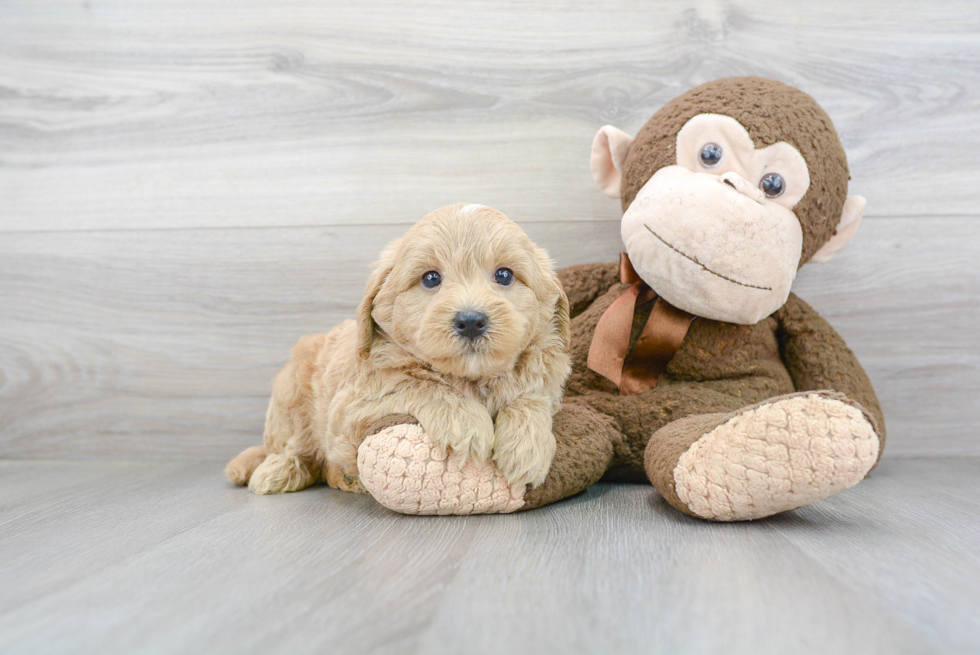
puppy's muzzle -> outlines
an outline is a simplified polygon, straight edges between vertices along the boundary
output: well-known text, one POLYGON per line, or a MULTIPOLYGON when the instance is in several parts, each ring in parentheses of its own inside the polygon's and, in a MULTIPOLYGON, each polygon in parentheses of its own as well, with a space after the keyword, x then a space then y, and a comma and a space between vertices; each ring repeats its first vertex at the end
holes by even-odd
POLYGON ((486 315, 482 312, 471 310, 465 310, 456 314, 453 321, 453 328, 457 335, 470 340, 474 340, 484 335, 487 330, 489 321, 486 315))

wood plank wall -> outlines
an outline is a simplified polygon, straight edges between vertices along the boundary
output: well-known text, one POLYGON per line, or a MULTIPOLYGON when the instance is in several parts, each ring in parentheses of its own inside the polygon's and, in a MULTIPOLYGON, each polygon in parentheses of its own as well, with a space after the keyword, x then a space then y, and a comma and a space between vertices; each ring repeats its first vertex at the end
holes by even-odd
POLYGON ((371 262, 383 245, 432 208, 457 201, 482 202, 508 213, 562 265, 616 258, 620 208, 592 187, 588 149, 597 127, 610 122, 632 133, 664 102, 703 81, 750 73, 784 80, 814 95, 834 119, 851 159, 851 190, 869 198, 866 220, 853 244, 830 264, 804 268, 795 290, 829 318, 857 352, 878 390, 889 422, 889 455, 980 455, 980 4, 970 0, 922 2, 560 2, 148 0, 0 1, 0 458, 222 458, 259 441, 271 380, 296 338, 352 316, 371 262))

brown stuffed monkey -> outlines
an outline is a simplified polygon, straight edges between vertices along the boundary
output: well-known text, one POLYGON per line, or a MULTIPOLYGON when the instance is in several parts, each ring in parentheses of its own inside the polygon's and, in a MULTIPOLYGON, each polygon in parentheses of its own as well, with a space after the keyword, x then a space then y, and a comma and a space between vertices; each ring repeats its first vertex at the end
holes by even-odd
MULTIPOLYGON (((359 461, 363 484, 381 503, 403 512, 462 513, 530 509, 573 495, 599 480, 649 481, 671 505, 690 516, 721 521, 756 519, 812 503, 859 483, 878 462, 885 439, 884 421, 873 388, 853 353, 829 324, 789 290, 798 270, 806 262, 826 262, 855 234, 865 202, 862 197, 847 197, 848 167, 840 140, 827 114, 805 93, 776 81, 745 76, 706 83, 670 101, 632 138, 610 125, 599 130, 593 145, 591 165, 596 184, 609 196, 621 198, 624 214, 621 230, 626 252, 618 264, 585 264, 558 271, 572 308, 571 347, 573 370, 554 427, 558 450, 546 480, 540 487, 496 492, 498 501, 470 502, 482 494, 476 482, 464 491, 471 500, 461 506, 446 495, 460 495, 459 475, 446 482, 436 466, 412 468, 406 440, 424 441, 424 434, 395 417, 365 441, 359 461), (409 464, 390 469, 377 463, 397 455, 409 464)), ((481 473, 485 491, 495 477, 490 469, 481 473)))

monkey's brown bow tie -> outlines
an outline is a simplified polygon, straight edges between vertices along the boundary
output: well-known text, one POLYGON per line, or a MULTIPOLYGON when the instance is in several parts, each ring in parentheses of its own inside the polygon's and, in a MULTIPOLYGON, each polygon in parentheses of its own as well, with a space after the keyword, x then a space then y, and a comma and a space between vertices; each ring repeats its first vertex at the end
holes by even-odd
POLYGON ((629 396, 653 388, 682 343, 694 316, 671 305, 639 278, 625 252, 620 254, 620 281, 631 285, 607 309, 598 322, 590 347, 587 363, 588 368, 607 378, 619 387, 621 396, 629 396), (636 308, 655 299, 654 306, 633 348, 629 348, 630 339, 636 308))

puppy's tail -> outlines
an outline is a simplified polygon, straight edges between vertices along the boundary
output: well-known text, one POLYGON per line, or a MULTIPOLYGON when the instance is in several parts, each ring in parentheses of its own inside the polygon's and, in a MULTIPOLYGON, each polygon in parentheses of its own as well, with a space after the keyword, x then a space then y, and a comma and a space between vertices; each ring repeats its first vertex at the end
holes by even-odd
POLYGON ((246 486, 255 470, 267 457, 267 450, 265 446, 254 446, 246 449, 228 463, 225 469, 225 473, 228 480, 237 485, 242 486, 246 486))

